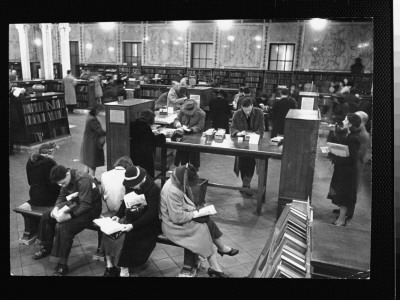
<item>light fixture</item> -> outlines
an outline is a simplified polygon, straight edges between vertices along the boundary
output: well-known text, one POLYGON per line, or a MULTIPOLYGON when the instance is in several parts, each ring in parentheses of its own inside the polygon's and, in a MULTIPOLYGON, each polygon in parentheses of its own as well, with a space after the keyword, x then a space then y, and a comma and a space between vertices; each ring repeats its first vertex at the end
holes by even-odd
POLYGON ((257 45, 256 48, 261 49, 261 45, 257 45))
POLYGON ((162 39, 161 41, 164 45, 166 42, 166 41, 162 39))
POLYGON ((143 40, 148 41, 149 38, 147 36, 143 38, 143 40))
POLYGON ((108 50, 109 52, 113 52, 115 50, 114 47, 108 47, 108 50))
POLYGON ((40 46, 42 44, 41 39, 37 38, 34 40, 34 43, 38 46, 40 46))
POLYGON ((319 49, 316 47, 312 47, 313 51, 317 51, 319 49))
POLYGON ((114 28, 115 26, 115 22, 101 22, 99 23, 101 28, 104 30, 110 30, 114 28))
POLYGON ((176 29, 180 31, 183 31, 187 29, 190 23, 189 21, 173 21, 173 24, 176 29))
POLYGON ((310 24, 313 29, 318 31, 324 29, 327 24, 327 20, 326 19, 314 18, 310 20, 310 24))
POLYGON ((231 42, 235 40, 235 37, 231 35, 230 34, 227 38, 230 42, 231 40, 231 42))
POLYGON ((255 39, 257 41, 261 41, 262 38, 259 36, 255 36, 254 40, 255 39))
POLYGON ((222 45, 223 48, 227 48, 229 46, 225 45, 222 45))
POLYGON ((233 21, 231 20, 217 20, 217 24, 220 30, 227 30, 231 28, 233 23, 233 21))
POLYGON ((370 43, 360 43, 360 45, 359 43, 357 47, 360 48, 364 48, 370 45, 368 44, 370 43))
POLYGON ((86 46, 87 49, 92 49, 93 45, 91 43, 87 43, 86 46))
POLYGON ((175 45, 179 45, 180 43, 177 41, 173 41, 174 46, 175 45))
POLYGON ((179 40, 183 40, 184 39, 180 36, 176 38, 179 40))

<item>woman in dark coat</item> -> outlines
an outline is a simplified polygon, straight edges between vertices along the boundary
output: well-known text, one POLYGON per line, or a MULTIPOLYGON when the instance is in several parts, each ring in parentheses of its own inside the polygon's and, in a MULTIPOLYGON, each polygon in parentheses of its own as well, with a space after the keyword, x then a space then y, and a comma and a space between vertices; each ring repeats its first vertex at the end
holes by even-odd
MULTIPOLYGON (((159 205, 160 201, 160 190, 151 177, 146 172, 143 168, 135 166, 129 166, 125 173, 125 179, 123 183, 126 189, 126 195, 133 191, 139 195, 144 195, 147 204, 137 220, 131 222, 129 219, 125 218, 123 232, 118 238, 114 240, 107 235, 103 234, 102 238, 101 247, 105 253, 107 261, 107 266, 104 277, 118 277, 118 271, 117 266, 121 267, 120 276, 129 276, 129 268, 136 267, 145 264, 156 245, 156 241, 157 237, 160 232, 159 205)), ((125 217, 126 207, 125 202, 123 199, 119 209, 112 219, 121 222, 121 218, 125 217)))
POLYGON ((349 149, 349 157, 343 157, 337 156, 330 152, 328 155, 334 165, 334 169, 327 198, 332 200, 332 203, 340 207, 339 218, 332 224, 339 226, 346 226, 346 214, 348 207, 349 207, 355 204, 357 197, 357 163, 359 154, 358 154, 361 142, 360 134, 361 130, 360 126, 361 122, 361 118, 355 113, 348 114, 343 122, 343 127, 348 128, 348 132, 341 144, 347 145, 349 149))
POLYGON ((97 117, 100 112, 105 110, 103 104, 95 104, 90 111, 86 119, 85 129, 80 154, 80 162, 86 166, 85 171, 90 175, 95 176, 96 167, 105 165, 104 152, 104 146, 106 133, 103 129, 97 117))
POLYGON ((28 201, 31 205, 40 206, 54 206, 56 200, 57 200, 60 190, 60 186, 50 181, 50 171, 57 163, 52 159, 56 145, 53 143, 46 143, 41 146, 38 153, 33 153, 28 160, 26 167, 27 179, 30 186, 29 192, 30 200, 28 201))
POLYGON ((140 113, 140 117, 130 124, 130 149, 131 157, 133 164, 141 167, 145 169, 149 175, 154 178, 155 174, 154 160, 153 155, 157 146, 162 146, 163 143, 165 143, 165 135, 161 134, 155 135, 152 131, 150 126, 154 124, 154 120, 155 116, 153 112, 149 109, 145 109, 140 113))
POLYGON ((212 124, 213 128, 217 130, 220 128, 225 129, 227 134, 229 134, 229 119, 231 112, 228 99, 226 98, 226 94, 224 90, 219 90, 217 94, 217 97, 211 100, 210 107, 211 116, 212 124))

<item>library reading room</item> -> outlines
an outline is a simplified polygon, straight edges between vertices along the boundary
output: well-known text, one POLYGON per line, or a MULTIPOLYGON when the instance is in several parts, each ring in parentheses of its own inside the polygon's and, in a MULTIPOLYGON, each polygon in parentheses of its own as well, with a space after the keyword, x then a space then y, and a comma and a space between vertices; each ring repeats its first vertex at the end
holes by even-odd
POLYGON ((371 192, 374 50, 374 23, 372 18, 350 19, 313 19, 160 21, 9 24, 9 87, 10 241, 10 275, 17 276, 167 277, 369 279, 371 258, 371 192))

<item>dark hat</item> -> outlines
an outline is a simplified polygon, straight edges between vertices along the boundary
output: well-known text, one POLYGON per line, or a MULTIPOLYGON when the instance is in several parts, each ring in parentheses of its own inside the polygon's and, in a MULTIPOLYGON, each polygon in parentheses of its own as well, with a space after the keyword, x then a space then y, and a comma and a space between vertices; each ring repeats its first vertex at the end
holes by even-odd
POLYGON ((135 186, 142 182, 146 174, 147 173, 145 169, 144 169, 139 166, 131 166, 127 168, 125 172, 125 178, 123 182, 123 184, 126 188, 135 186))
POLYGON ((188 99, 182 104, 181 109, 181 110, 184 114, 186 112, 191 113, 195 107, 196 106, 196 102, 192 99, 188 99))
POLYGON ((197 173, 196 169, 192 164, 188 163, 186 164, 175 168, 174 172, 176 177, 180 182, 182 185, 184 182, 185 171, 186 173, 187 171, 187 179, 189 182, 189 184, 194 183, 197 178, 197 173))
POLYGON ((51 143, 46 143, 40 146, 39 151, 40 154, 45 154, 52 153, 56 147, 56 144, 53 142, 49 142, 51 143))

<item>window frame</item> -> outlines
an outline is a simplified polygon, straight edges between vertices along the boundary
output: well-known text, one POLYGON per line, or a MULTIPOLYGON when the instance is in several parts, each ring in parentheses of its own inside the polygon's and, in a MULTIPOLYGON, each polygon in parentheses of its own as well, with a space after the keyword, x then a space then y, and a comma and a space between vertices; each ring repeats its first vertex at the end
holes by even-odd
POLYGON ((293 71, 294 67, 295 48, 296 44, 294 43, 270 43, 269 51, 268 64, 268 71, 289 71, 287 72, 293 71), (293 46, 292 58, 290 59, 286 59, 286 56, 284 60, 280 59, 279 58, 279 49, 281 45, 285 45, 285 51, 287 51, 287 46, 293 46), (279 62, 283 62, 285 66, 287 62, 291 62, 291 69, 289 70, 285 70, 285 68, 283 70, 279 69, 278 68, 279 62), (277 59, 272 59, 271 54, 272 56, 272 48, 276 46, 278 46, 278 48, 277 59), (276 62, 276 66, 275 69, 271 69, 271 62, 276 62))
POLYGON ((137 66, 141 66, 142 50, 141 46, 142 48, 141 42, 123 41, 122 44, 122 62, 127 64, 129 66, 135 66, 135 65, 131 64, 136 62, 136 67, 137 66), (133 46, 134 44, 137 45, 136 51, 137 49, 137 54, 135 57, 133 54, 133 46), (132 55, 127 55, 127 46, 129 45, 132 52, 132 55))
POLYGON ((207 42, 192 42, 191 45, 191 68, 195 68, 210 69, 213 67, 213 43, 207 42), (205 44, 205 57, 201 57, 201 46, 205 44), (196 58, 195 53, 195 48, 199 44, 198 55, 196 58), (199 67, 197 67, 193 66, 196 59, 199 67), (205 67, 200 67, 201 66, 201 62, 204 62, 205 67), (207 52, 207 48, 208 50, 210 45, 211 46, 211 50, 207 52), (208 62, 210 62, 210 66, 208 66, 208 62))

